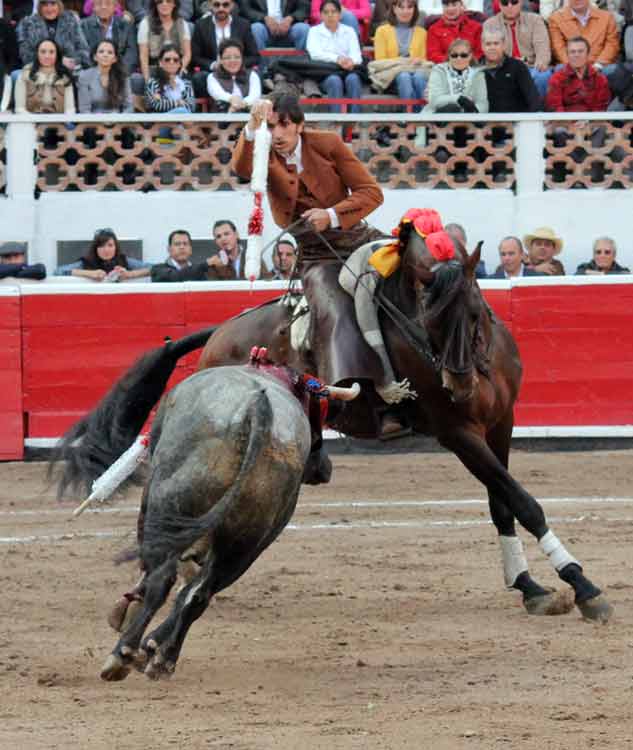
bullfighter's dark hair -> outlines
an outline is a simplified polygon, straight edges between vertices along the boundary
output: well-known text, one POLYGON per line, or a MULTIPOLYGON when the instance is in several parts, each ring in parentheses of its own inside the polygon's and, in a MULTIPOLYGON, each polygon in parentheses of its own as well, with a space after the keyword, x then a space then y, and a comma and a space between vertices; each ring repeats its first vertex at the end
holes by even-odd
POLYGON ((299 125, 304 122, 304 114, 301 108, 298 97, 287 94, 277 95, 273 100, 273 112, 277 114, 280 123, 287 124, 289 121, 299 125))

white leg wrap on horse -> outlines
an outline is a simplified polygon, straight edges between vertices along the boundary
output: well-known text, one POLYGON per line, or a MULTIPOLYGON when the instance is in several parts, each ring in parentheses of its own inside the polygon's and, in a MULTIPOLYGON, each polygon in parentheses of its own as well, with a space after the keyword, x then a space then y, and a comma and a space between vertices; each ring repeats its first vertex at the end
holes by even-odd
POLYGON ((528 570, 527 562, 525 557, 521 540, 518 536, 508 536, 500 535, 499 540, 501 548, 505 584, 508 588, 512 588, 518 577, 522 573, 528 570))
POLYGON ((571 556, 561 542, 552 531, 548 531, 539 541, 539 545, 543 551, 548 557, 554 568, 559 571, 569 564, 572 563, 580 565, 576 559, 571 556))

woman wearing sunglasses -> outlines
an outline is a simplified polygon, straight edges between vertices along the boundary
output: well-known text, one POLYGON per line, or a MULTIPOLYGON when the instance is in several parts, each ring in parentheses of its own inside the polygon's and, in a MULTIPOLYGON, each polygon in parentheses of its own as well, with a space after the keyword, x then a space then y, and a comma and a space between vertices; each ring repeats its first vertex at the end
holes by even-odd
POLYGON ((148 15, 143 18, 139 25, 137 38, 141 71, 144 79, 148 81, 151 73, 150 68, 157 64, 161 49, 168 43, 174 45, 181 58, 181 72, 185 72, 188 68, 191 60, 191 33, 188 24, 178 15, 180 0, 150 0, 150 10, 148 15))
POLYGON ((191 113, 195 111, 195 100, 191 82, 179 74, 182 69, 182 58, 177 47, 173 44, 168 43, 161 49, 158 59, 158 67, 155 75, 149 78, 146 88, 146 104, 148 111, 165 113, 180 114, 191 113))
POLYGON ((396 74, 395 80, 398 96, 402 99, 422 99, 424 96, 427 78, 423 70, 410 70, 411 66, 418 66, 426 61, 426 31, 418 25, 419 9, 415 0, 393 0, 386 23, 378 27, 374 41, 374 60, 401 60, 403 68, 408 68, 396 74))
POLYGON ((149 276, 152 265, 133 258, 129 258, 122 252, 118 238, 111 228, 96 229, 93 240, 86 254, 76 262, 61 266, 55 270, 55 275, 72 276, 83 278, 99 282, 129 280, 149 276))
POLYGON ((434 65, 429 78, 426 111, 439 113, 488 112, 489 108, 484 70, 472 66, 473 61, 472 48, 469 41, 462 39, 456 39, 450 45, 448 51, 448 62, 434 65))
POLYGON ((222 41, 218 49, 218 63, 214 70, 208 75, 207 84, 208 94, 216 103, 217 108, 221 111, 226 111, 230 113, 249 110, 252 105, 261 95, 261 84, 258 74, 253 69, 248 70, 244 65, 243 48, 242 44, 237 40, 228 38, 222 41))

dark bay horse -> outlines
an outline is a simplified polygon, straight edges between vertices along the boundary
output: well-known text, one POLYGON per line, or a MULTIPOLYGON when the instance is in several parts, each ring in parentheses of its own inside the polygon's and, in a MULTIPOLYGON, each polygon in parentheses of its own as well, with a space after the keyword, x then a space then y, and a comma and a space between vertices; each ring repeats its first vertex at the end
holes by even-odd
MULTIPOLYGON (((534 536, 560 577, 573 588, 575 603, 585 618, 605 623, 613 609, 601 591, 584 574, 581 566, 549 528, 542 507, 507 471, 513 420, 513 406, 519 390, 522 371, 518 351, 512 336, 487 306, 476 283, 474 271, 480 257, 480 248, 470 255, 459 247, 453 259, 439 264, 431 255, 424 240, 410 228, 400 232, 401 265, 384 283, 379 293, 381 328, 396 376, 408 379, 419 397, 399 405, 403 416, 416 433, 435 435, 487 489, 491 516, 499 535, 506 586, 520 591, 529 614, 560 614, 573 606, 568 598, 546 589, 530 577, 520 538, 516 535, 515 520, 534 536)), ((281 300, 241 314, 218 327, 173 342, 144 356, 112 389, 99 405, 64 437, 57 457, 68 459, 61 486, 93 479, 132 443, 155 402, 159 399, 178 358, 206 343, 199 362, 199 369, 246 362, 253 342, 267 346, 272 359, 320 376, 327 371, 328 343, 332 322, 327 315, 311 322, 309 348, 297 352, 291 345, 292 309, 281 300)), ((329 423, 335 429, 355 437, 376 437, 378 426, 375 415, 380 401, 371 384, 364 381, 361 396, 344 407, 329 423)), ((351 335, 360 336, 355 323, 353 301, 350 296, 348 321, 351 335)), ((325 276, 338 275, 339 265, 324 265, 318 270, 325 276)))

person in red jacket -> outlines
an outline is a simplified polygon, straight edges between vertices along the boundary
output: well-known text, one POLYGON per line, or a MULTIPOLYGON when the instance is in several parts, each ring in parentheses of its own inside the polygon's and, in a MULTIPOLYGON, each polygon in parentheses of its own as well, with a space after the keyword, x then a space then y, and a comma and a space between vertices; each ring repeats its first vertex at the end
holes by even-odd
POLYGON ((446 62, 448 49, 452 42, 457 38, 464 39, 470 42, 475 60, 479 60, 482 56, 481 41, 482 25, 467 15, 462 0, 442 0, 443 12, 441 17, 431 25, 427 32, 427 59, 435 63, 446 62))
POLYGON ((574 37, 567 42, 568 63, 560 70, 552 75, 549 81, 545 104, 548 110, 558 112, 590 112, 605 111, 611 99, 611 94, 606 76, 588 63, 590 44, 584 37, 574 37))

